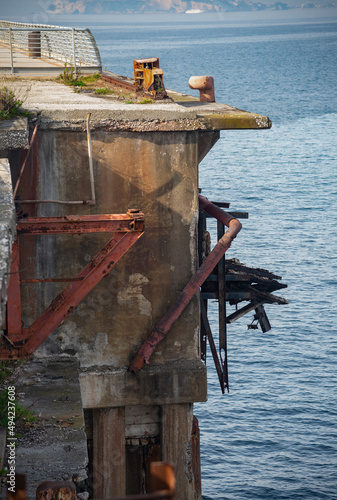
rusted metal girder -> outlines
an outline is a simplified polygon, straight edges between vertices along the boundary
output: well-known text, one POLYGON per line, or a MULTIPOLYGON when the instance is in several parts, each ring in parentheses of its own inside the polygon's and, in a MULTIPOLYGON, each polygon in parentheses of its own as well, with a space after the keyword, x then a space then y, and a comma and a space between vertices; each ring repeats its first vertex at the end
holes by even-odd
POLYGON ((18 240, 13 246, 12 266, 8 291, 7 314, 7 331, 4 337, 4 344, 0 350, 0 359, 18 359, 31 355, 58 326, 72 313, 75 308, 96 285, 99 281, 109 273, 120 259, 140 237, 144 230, 144 215, 137 210, 129 210, 128 214, 93 216, 72 216, 56 218, 31 218, 20 221, 18 225, 18 240), (91 261, 71 282, 53 301, 40 317, 27 329, 22 329, 21 322, 20 287, 19 266, 19 242, 23 235, 52 234, 82 234, 102 231, 107 232, 114 232, 113 236, 91 261))
POLYGON ((132 80, 121 77, 119 78, 108 75, 103 74, 101 78, 102 80, 115 86, 120 87, 131 92, 135 93, 136 87, 135 89, 135 85, 132 80))
POLYGON ((237 236, 242 227, 240 222, 217 207, 215 207, 204 197, 199 194, 199 207, 209 213, 213 212, 217 214, 216 218, 228 227, 228 229, 223 236, 217 243, 213 249, 183 290, 176 301, 165 315, 156 325, 149 337, 141 347, 130 365, 129 370, 135 373, 141 370, 145 364, 149 364, 149 359, 158 344, 164 337, 189 303, 202 284, 230 247, 233 239, 237 236))
POLYGON ((85 216, 73 215, 57 217, 29 217, 18 221, 17 228, 18 235, 28 234, 32 235, 47 234, 79 234, 109 232, 126 232, 141 231, 144 223, 144 217, 142 213, 138 211, 130 211, 125 214, 111 215, 89 215, 85 216))

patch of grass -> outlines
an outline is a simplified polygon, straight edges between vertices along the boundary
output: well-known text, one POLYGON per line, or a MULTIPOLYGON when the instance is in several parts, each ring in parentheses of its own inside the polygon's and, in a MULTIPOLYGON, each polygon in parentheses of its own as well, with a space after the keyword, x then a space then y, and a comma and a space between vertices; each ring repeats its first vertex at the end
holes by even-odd
POLYGON ((10 119, 24 114, 20 108, 24 102, 18 99, 17 99, 13 91, 7 88, 7 86, 3 86, 0 90, 0 121, 10 119))
POLYGON ((8 428, 9 418, 9 401, 10 401, 11 411, 13 411, 12 403, 14 403, 15 417, 14 422, 16 423, 25 424, 35 422, 37 418, 33 411, 23 405, 17 400, 13 401, 11 395, 9 398, 9 389, 5 386, 12 384, 13 377, 16 367, 23 363, 20 361, 13 365, 13 361, 2 361, 0 364, 0 384, 1 388, 0 393, 0 427, 8 428), (10 379, 11 383, 8 383, 10 379))
POLYGON ((82 87, 93 84, 102 77, 99 73, 92 75, 82 76, 79 69, 76 73, 74 68, 70 66, 69 67, 66 62, 63 72, 58 76, 57 80, 62 82, 67 85, 77 87, 82 87))
POLYGON ((83 86, 87 85, 83 81, 81 77, 80 71, 79 69, 76 73, 74 68, 72 67, 68 67, 67 63, 65 63, 65 67, 63 71, 59 76, 57 80, 62 82, 67 85, 72 86, 83 86))
POLYGON ((138 103, 140 104, 149 104, 153 102, 151 99, 143 99, 143 100, 138 103))
MULTIPOLYGON (((15 422, 31 423, 36 421, 36 417, 34 413, 17 401, 15 401, 15 422)), ((0 394, 0 427, 8 428, 8 418, 8 388, 0 394)))
POLYGON ((96 74, 85 76, 84 75, 81 79, 84 83, 88 84, 93 83, 100 79, 101 78, 101 74, 98 73, 96 74))
POLYGON ((125 103, 128 104, 134 104, 134 102, 130 100, 126 100, 125 103))
POLYGON ((108 88, 98 88, 95 90, 95 94, 106 95, 110 95, 115 93, 114 91, 108 88))

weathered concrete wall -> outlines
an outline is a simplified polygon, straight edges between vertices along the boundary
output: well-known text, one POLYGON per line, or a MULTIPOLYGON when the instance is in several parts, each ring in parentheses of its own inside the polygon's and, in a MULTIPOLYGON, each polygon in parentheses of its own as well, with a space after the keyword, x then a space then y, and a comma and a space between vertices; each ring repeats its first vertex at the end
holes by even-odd
MULTIPOLYGON (((82 213, 124 213, 129 208, 140 208, 146 215, 146 233, 117 266, 116 270, 98 286, 50 340, 46 341, 39 351, 39 355, 46 355, 56 350, 63 352, 79 353, 82 366, 100 365, 125 366, 130 360, 130 352, 160 318, 188 280, 195 267, 196 244, 190 245, 196 231, 197 215, 197 140, 195 132, 166 134, 98 133, 93 136, 93 151, 98 204, 95 208, 61 206, 57 205, 39 206, 38 215, 82 213)), ((39 170, 35 194, 31 191, 24 196, 61 200, 89 199, 90 190, 86 144, 84 134, 45 131, 40 134, 38 154, 33 155, 39 170)), ((85 265, 109 236, 40 237, 35 249, 36 273, 44 272, 58 276, 75 276, 80 267, 85 265)), ((197 311, 193 305, 181 327, 188 336, 183 339, 186 349, 182 352, 179 333, 173 334, 166 350, 165 359, 197 358, 195 335, 198 324, 197 311)), ((163 361, 163 356, 156 354, 156 363, 163 361)), ((46 303, 42 296, 47 292, 41 291, 39 300, 46 303)))
POLYGON ((1 302, 0 307, 0 330, 5 319, 6 306, 7 290, 11 259, 11 254, 12 244, 15 238, 16 230, 15 209, 13 200, 12 185, 9 163, 7 159, 0 158, 0 295, 1 302))
MULTIPOLYGON (((177 460, 178 490, 181 498, 194 499, 194 478, 185 476, 182 470, 190 467, 190 454, 184 452, 191 438, 192 402, 207 400, 206 368, 200 360, 199 345, 199 299, 195 297, 156 350, 149 365, 139 374, 131 374, 126 369, 142 343, 148 336, 157 322, 167 311, 195 271, 197 264, 198 180, 198 158, 214 141, 205 135, 200 149, 198 131, 150 132, 112 131, 102 130, 92 133, 92 140, 97 204, 94 208, 87 205, 23 204, 20 208, 24 214, 44 216, 48 215, 125 213, 130 207, 140 209, 145 215, 145 233, 118 263, 110 275, 101 281, 71 315, 36 351, 35 358, 49 358, 55 355, 78 356, 82 372, 80 377, 83 408, 94 410, 93 428, 94 444, 93 468, 95 497, 101 496, 103 485, 109 485, 106 496, 123 495, 127 491, 125 476, 127 467, 125 439, 111 451, 106 448, 107 434, 102 431, 112 418, 119 430, 125 427, 125 407, 142 406, 149 415, 157 405, 167 408, 173 403, 178 411, 167 418, 171 425, 161 424, 160 436, 165 444, 161 454, 168 460, 177 460), (182 417, 180 428, 181 443, 169 446, 170 434, 164 429, 174 429, 176 414, 182 417), (105 457, 107 453, 116 458, 107 465, 105 457)), ((20 199, 86 200, 90 198, 89 167, 85 132, 54 129, 41 126, 19 190, 20 199)), ((112 235, 90 235, 83 236, 20 236, 22 278, 75 277, 112 235)), ((23 323, 27 328, 65 285, 55 284, 22 285, 23 323)), ((156 430, 152 438, 159 438, 156 430)))
MULTIPOLYGON (((96 207, 47 204, 33 205, 22 205, 23 211, 35 215, 48 215, 102 213, 124 213, 129 208, 138 208, 145 213, 145 234, 120 261, 110 275, 101 282, 76 309, 74 313, 51 335, 37 351, 37 357, 59 354, 78 355, 82 368, 98 367, 126 368, 142 343, 179 294, 196 269, 197 196, 198 192, 198 131, 136 133, 96 131, 92 137, 97 203, 96 207)), ((81 200, 90 198, 89 171, 85 133, 59 130, 41 130, 38 134, 30 162, 24 175, 19 193, 21 199, 81 200)), ((43 277, 74 277, 108 239, 110 235, 22 237, 24 251, 21 256, 22 278, 43 277)), ((199 301, 195 297, 165 340, 159 345, 150 363, 156 365, 183 360, 194 360, 199 367, 199 301)), ((23 290, 24 322, 27 327, 42 310, 65 285, 39 284, 26 286, 23 290)), ((202 400, 206 390, 201 389, 202 400)))

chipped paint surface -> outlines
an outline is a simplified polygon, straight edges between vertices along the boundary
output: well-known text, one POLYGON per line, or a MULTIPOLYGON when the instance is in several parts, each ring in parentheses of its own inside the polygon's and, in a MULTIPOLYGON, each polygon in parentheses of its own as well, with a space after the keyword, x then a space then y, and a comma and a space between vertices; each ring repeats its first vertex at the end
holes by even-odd
POLYGON ((118 292, 117 297, 118 304, 122 306, 128 306, 133 308, 137 305, 140 315, 150 316, 152 312, 151 302, 144 296, 143 291, 143 287, 149 283, 149 279, 145 276, 139 273, 134 273, 129 278, 129 285, 125 289, 118 292))

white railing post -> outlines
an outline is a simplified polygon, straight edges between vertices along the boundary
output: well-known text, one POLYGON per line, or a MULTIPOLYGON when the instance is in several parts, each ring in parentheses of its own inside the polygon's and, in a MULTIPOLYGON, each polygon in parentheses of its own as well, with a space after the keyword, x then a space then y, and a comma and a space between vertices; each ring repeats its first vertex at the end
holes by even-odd
POLYGON ((14 61, 13 54, 12 37, 12 30, 13 29, 9 28, 9 36, 10 52, 11 70, 12 75, 14 72, 14 61))
POLYGON ((76 60, 76 53, 75 36, 75 30, 76 29, 72 28, 72 39, 73 51, 74 69, 75 75, 77 75, 76 60))

